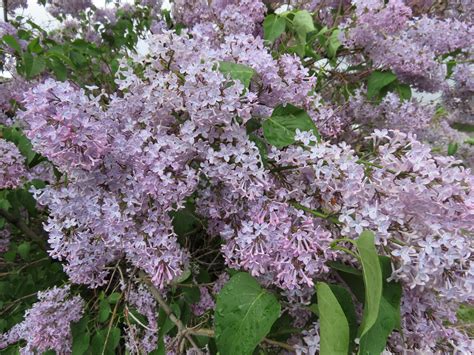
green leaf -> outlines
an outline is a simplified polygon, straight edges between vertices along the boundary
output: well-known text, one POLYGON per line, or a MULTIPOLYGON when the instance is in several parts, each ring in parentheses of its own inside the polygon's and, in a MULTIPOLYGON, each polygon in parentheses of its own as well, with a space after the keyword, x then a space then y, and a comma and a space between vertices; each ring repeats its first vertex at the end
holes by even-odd
POLYGON ((192 304, 199 302, 201 296, 200 293, 199 287, 195 286, 197 287, 183 287, 182 290, 183 296, 187 303, 192 304))
POLYGON ((14 143, 18 148, 22 154, 22 155, 26 157, 28 166, 32 163, 37 154, 33 150, 31 143, 23 134, 18 128, 14 127, 3 127, 2 130, 3 138, 9 141, 14 143))
MULTIPOLYGON (((159 318, 159 319, 158 323, 160 327, 160 335, 165 335, 175 327, 175 325, 169 318, 163 310, 163 313, 160 307, 159 318)), ((169 306, 172 310, 174 315, 179 319, 181 318, 181 310, 178 304, 174 303, 173 303, 169 306)))
POLYGON ((181 283, 182 283, 188 279, 192 274, 190 268, 185 268, 181 274, 170 282, 172 283, 170 284, 175 285, 181 283))
POLYGON ((247 134, 250 134, 261 128, 261 123, 258 119, 254 118, 251 118, 251 119, 247 121, 245 125, 247 134))
POLYGON ((46 63, 43 57, 33 56, 31 53, 27 52, 23 54, 23 62, 24 66, 25 74, 27 78, 32 78, 38 75, 43 72, 46 67, 46 63))
POLYGON ((464 323, 474 323, 474 307, 468 304, 461 304, 457 312, 457 316, 460 321, 464 323))
POLYGON ((359 330, 360 336, 361 337, 366 334, 375 323, 377 319, 382 295, 382 274, 378 256, 377 253, 374 242, 374 234, 370 231, 364 231, 356 241, 357 248, 359 252, 361 262, 363 269, 363 276, 365 288, 365 302, 362 323, 359 330))
POLYGON ((474 124, 455 122, 452 125, 453 128, 460 131, 465 132, 471 133, 474 132, 474 124))
POLYGON ((379 260, 382 271, 383 287, 383 294, 381 299, 379 312, 377 320, 372 328, 360 340, 359 353, 364 355, 369 354, 379 354, 385 349, 387 340, 391 332, 395 329, 400 327, 400 304, 402 293, 402 289, 401 284, 393 281, 388 283, 387 279, 392 275, 391 259, 389 257, 379 256, 379 260))
POLYGON ((225 285, 217 297, 215 316, 215 329, 217 346, 221 354, 225 354, 242 355, 251 354, 256 347, 269 332, 273 324, 279 317, 281 308, 275 296, 260 287, 258 283, 253 277, 246 273, 236 273, 225 285))
POLYGON ((116 304, 119 300, 121 298, 121 294, 117 292, 114 292, 107 297, 107 301, 111 304, 116 304))
POLYGON ((113 327, 108 334, 107 345, 106 344, 108 351, 109 351, 113 354, 115 354, 114 350, 116 349, 120 341, 120 337, 121 333, 120 329, 116 327, 113 327))
POLYGON ((349 353, 352 353, 352 349, 354 346, 354 341, 357 335, 357 317, 354 305, 352 299, 351 295, 348 290, 343 287, 336 285, 330 284, 329 286, 334 295, 337 299, 345 315, 349 328, 349 353))
POLYGON ((367 92, 367 98, 371 99, 378 95, 382 89, 397 79, 396 75, 391 72, 375 71, 368 77, 367 92))
POLYGON ((72 337, 72 354, 77 355, 81 355, 85 353, 89 347, 90 339, 90 334, 88 328, 87 330, 87 325, 89 320, 88 316, 84 316, 80 321, 71 325, 72 337))
POLYGON ((20 256, 23 260, 27 260, 30 252, 31 250, 31 244, 28 242, 23 242, 18 246, 17 251, 20 256))
POLYGON ((401 99, 406 101, 411 99, 412 95, 411 87, 407 84, 400 84, 400 83, 396 86, 396 90, 398 94, 401 99))
POLYGON ((28 44, 27 48, 29 52, 34 53, 38 53, 42 51, 42 48, 39 42, 39 38, 35 38, 28 44))
POLYGON ((66 67, 60 59, 56 57, 51 57, 48 63, 48 67, 52 69, 56 77, 59 81, 65 81, 67 78, 67 69, 66 67))
POLYGON ((465 144, 474 145, 474 136, 473 138, 469 138, 464 141, 465 144))
MULTIPOLYGON (((178 236, 184 237, 189 235, 198 230, 201 226, 200 220, 196 217, 194 204, 191 202, 186 202, 184 208, 169 213, 172 218, 172 222, 174 231, 178 236)), ((175 280, 173 282, 177 283, 183 281, 175 280)))
POLYGON ((318 282, 316 287, 318 303, 320 326, 320 355, 347 355, 349 350, 349 325, 344 312, 338 300, 328 284, 322 282, 318 282))
POLYGON ((318 137, 320 136, 314 123, 310 117, 305 111, 290 104, 285 106, 279 105, 273 112, 271 117, 264 121, 262 125, 265 139, 271 144, 278 148, 282 148, 292 144, 295 142, 295 137, 296 129, 303 131, 311 131, 318 137))
POLYGON ((16 191, 18 201, 25 207, 28 212, 30 216, 36 216, 37 214, 36 205, 36 201, 30 192, 25 189, 21 189, 16 191))
POLYGON ((306 35, 310 32, 315 31, 315 28, 311 14, 307 10, 302 10, 296 12, 293 19, 293 27, 301 43, 306 43, 306 35))
POLYGON ((99 322, 103 322, 107 321, 108 318, 111 313, 111 308, 109 302, 106 300, 108 299, 104 299, 100 302, 98 318, 99 322))
POLYGON ((343 264, 336 262, 328 262, 328 264, 332 269, 336 270, 339 275, 350 288, 356 297, 359 302, 364 303, 365 301, 365 291, 363 277, 361 271, 343 264))
POLYGON ((448 145, 448 147, 447 154, 451 156, 456 154, 456 153, 458 150, 459 146, 457 142, 450 142, 448 145))
POLYGON ((3 41, 9 46, 17 52, 20 53, 22 52, 21 46, 20 45, 14 36, 10 35, 4 35, 2 38, 3 41))
POLYGON ((231 79, 235 80, 239 80, 246 88, 248 88, 251 80, 255 73, 254 69, 248 66, 236 63, 230 62, 221 61, 219 64, 219 71, 225 75, 229 75, 231 79))
POLYGON ((319 317, 319 309, 317 304, 313 304, 308 307, 310 311, 314 314, 319 317))
POLYGON ((284 32, 286 27, 286 23, 285 19, 279 16, 274 14, 269 14, 271 15, 266 16, 263 23, 264 39, 272 43, 284 32))
POLYGON ((336 55, 338 49, 341 45, 341 43, 339 39, 340 30, 339 29, 335 29, 331 34, 327 42, 327 50, 328 56, 333 59, 336 55))
POLYGON ((0 208, 1 208, 7 211, 12 207, 11 203, 8 200, 8 193, 11 191, 7 190, 4 190, 4 191, 2 194, 0 190, 0 208))
POLYGON ((92 339, 91 344, 91 349, 93 354, 104 354, 111 355, 115 354, 115 349, 118 345, 120 340, 120 329, 115 327, 114 327, 109 330, 108 328, 102 329, 96 332, 92 339))

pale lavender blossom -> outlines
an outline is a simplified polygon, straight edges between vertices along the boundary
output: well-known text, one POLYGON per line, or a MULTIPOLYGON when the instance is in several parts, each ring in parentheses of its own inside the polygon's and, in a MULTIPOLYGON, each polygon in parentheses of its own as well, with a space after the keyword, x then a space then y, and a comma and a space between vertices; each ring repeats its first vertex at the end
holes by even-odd
POLYGON ((8 332, 0 336, 0 349, 16 342, 22 339, 26 341, 26 345, 20 349, 20 354, 30 354, 38 352, 44 352, 48 350, 52 350, 62 354, 70 354, 72 341, 71 332, 71 323, 79 321, 82 316, 84 303, 80 296, 71 296, 69 285, 61 288, 55 287, 46 291, 38 292, 38 301, 30 309, 25 312, 24 320, 20 323, 16 325, 8 332))
POLYGON ((191 305, 192 312, 197 316, 201 316, 206 312, 213 309, 215 307, 215 303, 207 287, 201 286, 200 288, 199 286, 200 293, 200 297, 199 302, 191 305))
POLYGON ((26 160, 17 147, 12 143, 0 138, 0 189, 20 187, 26 176, 26 160))

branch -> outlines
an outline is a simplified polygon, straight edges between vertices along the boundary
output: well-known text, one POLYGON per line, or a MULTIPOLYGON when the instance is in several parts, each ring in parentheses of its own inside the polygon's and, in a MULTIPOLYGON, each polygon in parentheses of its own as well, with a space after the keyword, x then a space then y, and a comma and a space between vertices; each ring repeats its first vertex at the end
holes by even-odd
MULTIPOLYGON (((191 334, 199 336, 214 337, 215 335, 214 331, 211 329, 205 329, 203 328, 199 329, 195 329, 189 328, 185 330, 191 334)), ((295 351, 294 347, 288 344, 270 339, 264 337, 263 342, 264 342, 268 344, 280 347, 289 351, 295 351)))
POLYGON ((147 284, 153 296, 167 315, 172 322, 177 326, 178 330, 178 335, 184 336, 197 351, 198 353, 204 355, 200 349, 194 341, 189 333, 186 328, 180 320, 176 317, 171 309, 162 297, 159 290, 153 285, 147 276, 142 270, 139 273, 140 278, 147 284))
POLYGON ((46 244, 44 239, 39 236, 20 218, 1 208, 0 209, 0 216, 6 219, 10 223, 20 230, 24 235, 33 241, 37 243, 44 249, 46 249, 46 244))
MULTIPOLYGON (((139 276, 149 287, 152 294, 164 311, 168 316, 173 323, 177 326, 178 330, 178 335, 183 335, 191 344, 194 347, 199 351, 199 354, 202 354, 198 347, 192 339, 190 335, 202 336, 211 337, 215 337, 215 332, 211 329, 199 328, 201 329, 186 328, 182 322, 178 319, 176 317, 171 309, 162 297, 159 291, 151 282, 146 274, 142 271, 139 271, 139 276)), ((268 344, 280 347, 289 351, 295 351, 294 347, 288 344, 270 339, 264 337, 263 342, 268 344)))
POLYGON ((3 0, 3 8, 4 22, 8 22, 8 0, 3 0))

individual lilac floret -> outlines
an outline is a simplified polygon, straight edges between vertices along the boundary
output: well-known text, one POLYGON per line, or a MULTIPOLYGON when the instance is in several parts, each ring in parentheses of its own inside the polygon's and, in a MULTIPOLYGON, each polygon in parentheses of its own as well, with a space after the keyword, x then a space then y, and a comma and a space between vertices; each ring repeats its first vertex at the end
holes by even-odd
POLYGON ((71 323, 79 321, 82 316, 84 303, 80 296, 71 296, 69 286, 66 286, 61 288, 55 287, 49 290, 38 292, 38 302, 33 304, 32 308, 26 311, 23 321, 15 326, 8 332, 0 337, 0 348, 3 348, 22 339, 26 341, 26 346, 20 349, 21 354, 25 354, 42 353, 48 350, 53 350, 60 354, 70 354, 72 341, 71 332, 71 323))
POLYGON ((25 160, 24 156, 20 152, 16 146, 12 143, 0 138, 0 189, 12 188, 16 188, 22 185, 22 181, 26 175, 25 160))

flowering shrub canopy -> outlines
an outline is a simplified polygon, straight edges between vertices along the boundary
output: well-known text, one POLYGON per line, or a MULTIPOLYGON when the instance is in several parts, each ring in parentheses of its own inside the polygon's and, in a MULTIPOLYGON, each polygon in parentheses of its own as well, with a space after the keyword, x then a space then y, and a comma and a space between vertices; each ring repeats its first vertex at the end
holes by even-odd
POLYGON ((159 1, 114 2, 102 9, 90 1, 39 0, 58 21, 58 28, 47 31, 14 11, 28 3, 4 0, 5 20, 0 26, 0 68, 11 75, 0 84, 0 268, 0 349, 6 353, 107 354, 201 354, 288 354, 473 353, 472 306, 474 302, 474 177, 473 173, 474 7, 470 1, 450 1, 440 8, 434 1, 387 0, 320 1, 236 0, 174 0, 169 9, 159 1))

